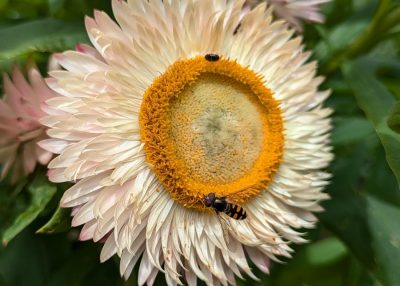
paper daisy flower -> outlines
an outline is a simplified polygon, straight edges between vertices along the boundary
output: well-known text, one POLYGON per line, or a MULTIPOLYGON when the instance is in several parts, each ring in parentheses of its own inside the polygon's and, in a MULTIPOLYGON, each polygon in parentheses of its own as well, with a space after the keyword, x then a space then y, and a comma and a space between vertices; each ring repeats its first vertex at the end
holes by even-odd
POLYGON ((7 174, 11 172, 11 181, 15 183, 20 177, 30 174, 34 169, 37 163, 45 165, 50 161, 52 154, 46 151, 37 145, 37 142, 46 137, 44 129, 39 120, 45 113, 40 109, 43 103, 54 95, 54 92, 48 88, 39 72, 33 63, 29 63, 28 72, 28 82, 24 77, 21 71, 15 67, 12 73, 12 78, 5 74, 3 77, 3 82, 5 95, 0 101, 0 158, 1 172, 0 179, 4 179, 7 174))
POLYGON ((326 3, 331 2, 331 0, 246 0, 246 6, 253 6, 263 1, 267 2, 268 4, 272 6, 275 15, 279 18, 285 19, 287 21, 298 31, 302 31, 302 21, 310 22, 323 23, 324 21, 324 16, 320 12, 320 5, 326 3))
POLYGON ((52 137, 40 145, 59 155, 49 165, 49 177, 53 182, 75 181, 75 185, 65 192, 60 206, 73 208, 73 226, 83 225, 80 240, 105 241, 101 254, 101 262, 116 254, 121 257, 120 273, 128 278, 135 265, 139 264, 138 284, 152 284, 159 270, 164 272, 168 285, 175 285, 185 281, 194 286, 198 277, 209 285, 235 284, 235 275, 241 278, 244 273, 254 278, 249 262, 268 273, 269 259, 278 260, 280 256, 290 257, 290 242, 300 243, 306 241, 295 228, 312 228, 317 220, 312 212, 322 210, 318 203, 328 197, 322 191, 329 177, 323 170, 332 158, 329 145, 330 110, 320 106, 330 93, 316 91, 323 79, 315 76, 316 62, 306 63, 311 53, 304 52, 299 38, 292 38, 294 31, 288 31, 282 22, 272 22, 271 13, 263 4, 243 15, 241 11, 244 1, 211 0, 177 1, 116 0, 112 2, 116 23, 104 13, 95 11, 94 19, 86 18, 86 27, 94 48, 79 46, 77 51, 68 51, 58 56, 60 63, 66 70, 52 72, 48 84, 61 95, 47 102, 54 112, 41 121, 50 128, 48 134, 52 137), (215 210, 217 204, 232 208, 215 210))

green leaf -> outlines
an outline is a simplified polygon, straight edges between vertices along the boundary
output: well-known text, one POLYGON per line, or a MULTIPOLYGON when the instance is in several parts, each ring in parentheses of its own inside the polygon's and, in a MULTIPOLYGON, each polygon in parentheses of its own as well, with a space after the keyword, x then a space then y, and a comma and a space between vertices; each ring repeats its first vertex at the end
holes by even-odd
POLYGON ((71 227, 71 220, 70 213, 71 213, 70 209, 62 208, 58 208, 53 215, 49 221, 36 232, 39 233, 59 233, 68 231, 71 227))
POLYGON ((348 144, 364 140, 367 137, 372 134, 373 134, 374 130, 369 122, 365 118, 359 117, 346 117, 344 118, 336 118, 335 123, 335 128, 333 129, 331 138, 334 145, 339 145, 348 144))
POLYGON ((326 212, 319 215, 319 216, 324 225, 341 239, 356 258, 368 269, 374 269, 374 262, 371 258, 373 255, 373 250, 370 244, 370 235, 366 218, 366 204, 365 199, 360 190, 360 182, 365 180, 362 176, 362 172, 363 168, 366 164, 366 158, 372 155, 370 150, 367 145, 366 141, 350 149, 347 145, 344 151, 340 149, 335 150, 338 155, 333 163, 331 168, 334 179, 328 189, 328 193, 331 195, 332 199, 323 203, 326 212))
POLYGON ((354 18, 356 19, 351 19, 335 27, 335 29, 329 33, 327 33, 328 37, 322 39, 316 47, 315 46, 314 52, 317 59, 321 62, 326 62, 337 54, 341 51, 347 48, 349 43, 353 41, 356 37, 360 35, 365 28, 367 27, 368 23, 368 19, 354 18))
POLYGON ((48 0, 48 4, 50 12, 53 15, 62 10, 65 0, 48 0))
POLYGON ((392 94, 396 97, 397 100, 400 100, 400 83, 398 79, 396 79, 384 78, 383 81, 392 94))
POLYGON ((48 182, 46 177, 39 173, 28 189, 32 196, 31 202, 28 208, 24 212, 19 215, 13 223, 4 233, 2 240, 3 244, 6 245, 18 234, 32 222, 44 209, 56 193, 57 189, 56 187, 48 182))
POLYGON ((386 202, 400 206, 400 192, 398 192, 398 185, 396 179, 387 163, 385 159, 385 152, 383 148, 379 148, 374 156, 369 156, 368 161, 368 166, 364 171, 367 177, 365 180, 365 188, 369 195, 373 195, 386 202))
POLYGON ((353 91, 359 106, 364 112, 369 120, 373 125, 381 141, 386 153, 386 158, 390 167, 397 178, 398 183, 400 183, 400 135, 394 132, 387 124, 387 118, 389 114, 389 111, 394 104, 395 100, 383 84, 378 81, 373 74, 374 71, 373 66, 367 59, 361 59, 354 62, 344 64, 343 71, 346 79, 353 91))
POLYGON ((328 238, 330 239, 325 239, 312 244, 306 250, 306 255, 307 259, 311 265, 320 266, 328 264, 332 264, 338 261, 344 257, 347 253, 347 249, 343 243, 339 240, 335 238, 328 238))
POLYGON ((368 220, 373 240, 372 244, 375 251, 375 258, 379 267, 378 270, 384 278, 384 285, 400 285, 400 276, 398 271, 400 263, 400 209, 370 196, 367 200, 368 204, 368 220))
POLYGON ((73 23, 50 19, 46 19, 42 20, 37 20, 21 24, 0 29, 0 39, 4 39, 0 43, 0 63, 14 59, 22 55, 36 51, 45 52, 53 52, 68 49, 72 49, 79 42, 88 42, 88 41, 84 27, 81 23, 73 23))
MULTIPOLYGON (((358 10, 349 18, 345 21, 339 24, 334 26, 331 30, 327 31, 324 27, 318 29, 321 39, 314 49, 315 57, 323 64, 334 59, 334 61, 340 60, 338 56, 342 52, 346 51, 351 43, 360 36, 367 27, 376 9, 376 4, 371 1, 366 5, 358 10)), ((338 10, 342 10, 341 6, 338 10)))
MULTIPOLYGON (((49 257, 46 253, 49 245, 40 240, 38 236, 34 237, 30 228, 29 227, 23 231, 5 248, 1 249, 0 262, 0 274, 4 279, 7 286, 23 286, 27 285, 32 286, 41 286, 46 285, 46 281, 50 271, 53 261, 49 261, 49 257)), ((59 255, 63 252, 61 251, 57 252, 53 251, 59 255)), ((59 244, 59 248, 63 246, 59 244)))
POLYGON ((390 112, 389 117, 387 121, 388 126, 393 130, 398 133, 400 133, 400 102, 396 102, 392 108, 390 112))
MULTIPOLYGON (((337 275, 346 271, 348 254, 346 247, 336 238, 328 238, 318 242, 310 244, 297 250, 292 260, 286 265, 280 266, 275 265, 271 272, 270 281, 272 282, 267 284, 263 278, 263 284, 255 283, 252 285, 269 285, 273 286, 277 285, 294 286, 302 285, 315 286, 321 286, 319 285, 330 286, 345 285, 343 279, 346 275, 337 275)), ((245 282, 238 285, 248 285, 248 281, 245 282)))
POLYGON ((8 0, 0 0, 0 12, 7 4, 8 0))
POLYGON ((368 53, 380 43, 389 37, 391 32, 396 33, 397 29, 391 29, 399 24, 400 14, 400 8, 396 8, 391 4, 391 0, 381 0, 376 8, 376 3, 371 3, 368 8, 374 15, 371 21, 363 16, 364 22, 357 20, 360 17, 352 17, 350 20, 339 26, 326 38, 320 44, 316 46, 316 54, 323 64, 322 70, 326 73, 332 73, 345 62, 350 59, 356 58, 368 53), (363 23, 366 24, 364 29, 362 29, 363 23))

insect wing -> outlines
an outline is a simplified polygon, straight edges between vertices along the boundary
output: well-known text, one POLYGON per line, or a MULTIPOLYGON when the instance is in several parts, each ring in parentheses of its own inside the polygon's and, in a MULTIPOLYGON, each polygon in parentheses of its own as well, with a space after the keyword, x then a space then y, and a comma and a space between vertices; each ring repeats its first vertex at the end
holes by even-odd
POLYGON ((223 213, 218 213, 218 217, 221 224, 222 229, 225 240, 228 245, 230 237, 230 232, 234 232, 233 231, 232 227, 229 221, 231 219, 223 213))

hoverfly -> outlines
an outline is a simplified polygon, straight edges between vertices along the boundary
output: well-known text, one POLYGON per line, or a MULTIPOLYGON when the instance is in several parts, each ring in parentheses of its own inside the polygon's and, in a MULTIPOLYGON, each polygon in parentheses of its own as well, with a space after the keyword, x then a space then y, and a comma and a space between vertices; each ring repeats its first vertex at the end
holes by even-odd
MULTIPOLYGON (((203 202, 206 207, 212 208, 218 213, 224 213, 230 217, 236 220, 242 220, 246 219, 247 215, 246 211, 240 206, 229 202, 227 201, 227 197, 219 197, 214 193, 209 193, 208 195, 204 197, 203 202)), ((243 191, 245 190, 241 190, 239 192, 243 191)))

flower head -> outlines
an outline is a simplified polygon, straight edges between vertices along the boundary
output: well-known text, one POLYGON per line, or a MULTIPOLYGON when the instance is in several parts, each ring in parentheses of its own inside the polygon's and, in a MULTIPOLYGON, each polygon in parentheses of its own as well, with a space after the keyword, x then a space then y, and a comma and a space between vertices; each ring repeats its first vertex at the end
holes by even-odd
POLYGON ((284 19, 290 23, 297 31, 302 31, 302 21, 321 23, 325 22, 324 21, 324 16, 320 13, 320 9, 319 7, 321 4, 330 2, 331 0, 246 0, 246 6, 253 6, 262 1, 266 2, 273 7, 274 14, 279 18, 284 19))
POLYGON ((277 256, 290 256, 289 243, 306 241, 294 228, 313 227, 317 220, 311 212, 322 210, 318 203, 328 197, 322 191, 329 177, 323 170, 333 158, 329 148, 330 110, 320 106, 330 93, 316 90, 323 79, 315 76, 316 63, 306 63, 311 53, 304 52, 299 38, 291 38, 293 34, 282 22, 272 22, 271 12, 262 5, 242 15, 244 1, 210 0, 176 1, 114 0, 113 9, 118 25, 104 13, 96 11, 94 17, 86 19, 87 31, 94 47, 79 46, 77 51, 68 51, 58 56, 59 63, 67 70, 52 72, 48 84, 61 95, 46 102, 53 111, 41 121, 50 128, 48 134, 54 138, 42 141, 41 146, 59 155, 49 165, 49 176, 54 182, 76 181, 75 185, 65 192, 60 205, 73 208, 73 226, 83 225, 80 238, 84 240, 105 241, 101 255, 102 262, 117 253, 121 258, 120 271, 127 278, 140 260, 138 284, 152 284, 158 272, 163 271, 169 285, 181 283, 183 278, 192 286, 198 277, 208 284, 234 284, 235 275, 241 277, 243 272, 254 278, 248 263, 249 259, 263 271, 268 272, 269 259, 278 260, 277 256))
POLYGON ((54 95, 53 91, 49 89, 40 74, 37 68, 29 62, 28 73, 29 82, 25 79, 21 71, 16 67, 14 67, 11 80, 8 75, 4 75, 4 89, 5 93, 4 97, 0 102, 0 163, 2 167, 0 179, 3 179, 11 171, 11 182, 16 182, 21 176, 30 174, 34 169, 37 163, 45 165, 50 161, 52 154, 44 150, 36 144, 46 137, 44 129, 39 120, 44 114, 41 108, 43 103, 54 95))

